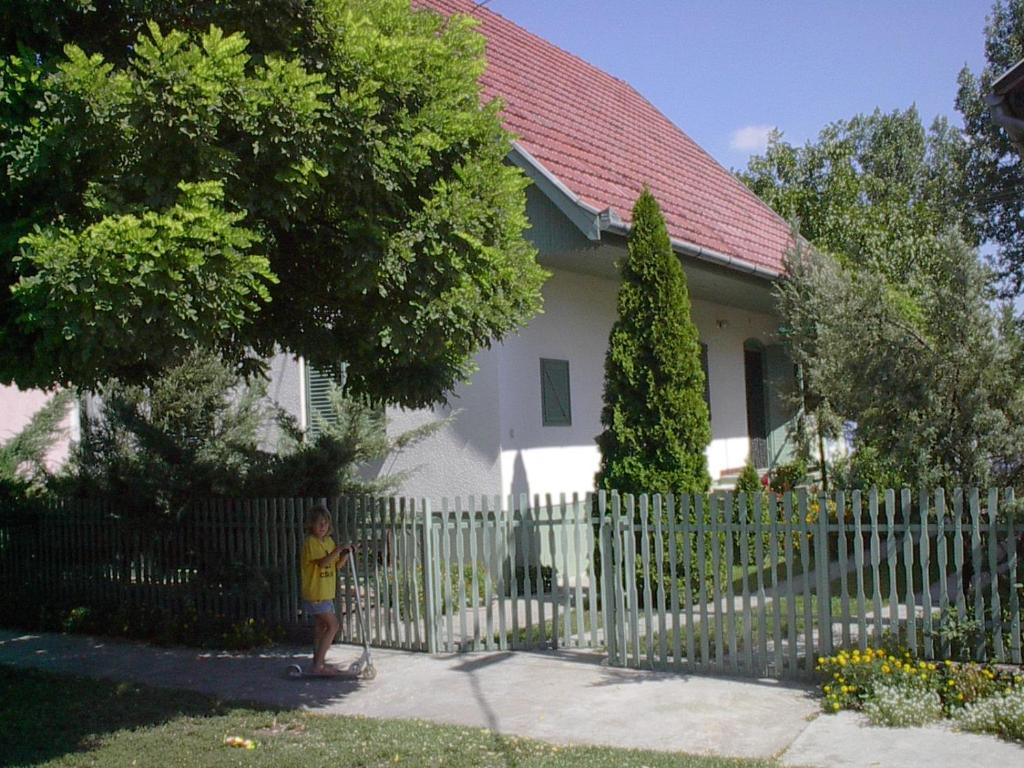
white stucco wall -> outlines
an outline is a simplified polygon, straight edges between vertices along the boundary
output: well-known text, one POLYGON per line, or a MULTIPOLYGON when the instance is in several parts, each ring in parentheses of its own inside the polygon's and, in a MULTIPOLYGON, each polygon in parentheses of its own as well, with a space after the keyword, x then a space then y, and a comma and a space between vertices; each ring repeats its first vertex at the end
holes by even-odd
POLYGON ((399 488, 400 494, 430 498, 439 503, 441 498, 498 493, 500 486, 499 381, 502 369, 500 350, 496 348, 479 352, 475 359, 480 369, 469 384, 458 387, 449 400, 449 404, 429 410, 388 409, 388 434, 394 436, 428 422, 447 419, 447 423, 436 433, 393 457, 380 468, 380 472, 388 474, 409 473, 408 479, 399 488))
MULTIPOLYGON (((53 397, 53 393, 39 390, 21 390, 14 386, 0 385, 0 444, 4 443, 23 429, 35 414, 53 397)), ((77 406, 73 403, 69 408, 61 426, 61 432, 54 444, 47 453, 46 462, 48 468, 53 471, 63 464, 67 459, 71 442, 78 439, 79 425, 77 406)))
MULTIPOLYGON (((501 384, 501 493, 553 494, 590 491, 600 461, 595 439, 600 431, 605 353, 609 333, 616 316, 617 281, 556 270, 544 287, 545 311, 501 348, 503 373, 501 384), (542 426, 539 358, 569 360, 572 425, 564 427, 542 426)), ((775 341, 776 321, 768 315, 747 312, 709 301, 694 300, 691 313, 704 343, 708 344, 712 438, 707 454, 711 479, 716 480, 726 471, 742 469, 748 454, 744 368, 744 341, 755 338, 765 344, 775 341)))
MULTIPOLYGON (((267 396, 298 420, 300 427, 305 428, 305 409, 304 405, 305 389, 302 377, 304 371, 298 360, 290 354, 278 353, 269 360, 267 370, 267 396)), ((265 426, 260 445, 264 450, 273 451, 278 449, 281 438, 279 430, 275 423, 269 423, 265 426)))

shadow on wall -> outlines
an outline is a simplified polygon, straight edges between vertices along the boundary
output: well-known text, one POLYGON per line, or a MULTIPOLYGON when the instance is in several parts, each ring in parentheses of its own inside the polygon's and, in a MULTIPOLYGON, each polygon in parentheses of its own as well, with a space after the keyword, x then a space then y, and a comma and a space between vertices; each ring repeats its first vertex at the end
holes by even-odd
POLYGON ((529 498, 530 491, 528 478, 521 450, 517 449, 514 461, 511 481, 510 490, 514 497, 518 498, 520 494, 525 494, 529 498))

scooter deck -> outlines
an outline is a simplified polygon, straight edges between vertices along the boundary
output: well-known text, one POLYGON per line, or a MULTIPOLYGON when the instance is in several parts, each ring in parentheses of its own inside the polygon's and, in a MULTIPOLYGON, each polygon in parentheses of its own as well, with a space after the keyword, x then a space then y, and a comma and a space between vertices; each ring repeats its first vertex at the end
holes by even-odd
POLYGON ((331 673, 313 673, 304 668, 299 665, 290 665, 287 669, 287 676, 292 679, 330 679, 350 681, 356 681, 361 679, 361 674, 343 670, 331 673))

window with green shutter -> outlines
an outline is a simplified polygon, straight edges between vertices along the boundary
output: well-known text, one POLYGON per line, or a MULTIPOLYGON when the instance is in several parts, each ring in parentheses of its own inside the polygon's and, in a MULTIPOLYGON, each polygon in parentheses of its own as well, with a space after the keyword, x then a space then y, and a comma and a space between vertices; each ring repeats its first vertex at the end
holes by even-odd
POLYGON ((569 364, 567 360, 542 359, 540 361, 542 412, 542 426, 571 426, 571 408, 569 374, 569 364))
POLYGON ((331 406, 329 394, 331 385, 343 386, 345 381, 345 362, 329 368, 319 368, 306 363, 306 412, 307 438, 313 440, 320 435, 323 423, 328 423, 336 417, 331 406))

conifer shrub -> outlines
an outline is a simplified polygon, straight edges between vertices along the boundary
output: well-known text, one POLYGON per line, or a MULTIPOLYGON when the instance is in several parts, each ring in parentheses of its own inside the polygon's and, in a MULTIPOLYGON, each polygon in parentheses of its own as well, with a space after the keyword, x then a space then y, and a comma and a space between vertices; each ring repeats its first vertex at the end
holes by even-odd
MULTIPOLYGON (((700 358, 699 336, 690 314, 691 305, 685 273, 672 247, 660 207, 651 192, 645 189, 635 203, 626 257, 620 266, 621 280, 617 301, 617 319, 611 330, 605 364, 602 422, 603 430, 597 439, 602 461, 594 482, 597 488, 627 494, 684 494, 705 497, 710 484, 705 453, 711 438, 708 409, 704 397, 705 380, 700 358)), ((655 572, 653 551, 647 576, 654 587, 668 580, 670 566, 668 545, 663 553, 664 573, 655 572)), ((698 507, 691 502, 686 513, 683 504, 676 504, 677 523, 682 523, 684 513, 694 522, 698 507)), ((716 540, 705 549, 705 572, 710 579, 711 547, 725 544, 716 540)), ((637 558, 637 585, 644 585, 642 559, 637 558)), ((690 568, 692 589, 698 570, 694 551, 690 568)), ((684 571, 681 551, 677 547, 677 580, 684 571)), ((703 515, 711 514, 705 498, 703 515)), ((639 503, 634 514, 641 515, 639 503)))
POLYGON ((605 365, 602 432, 597 439, 602 458, 596 480, 597 487, 622 493, 706 493, 710 484, 705 453, 712 436, 704 393, 705 380, 701 364, 698 332, 690 315, 690 302, 686 277, 678 258, 673 252, 660 206, 647 188, 635 203, 626 257, 621 266, 621 283, 618 295, 618 317, 611 330, 605 365))

